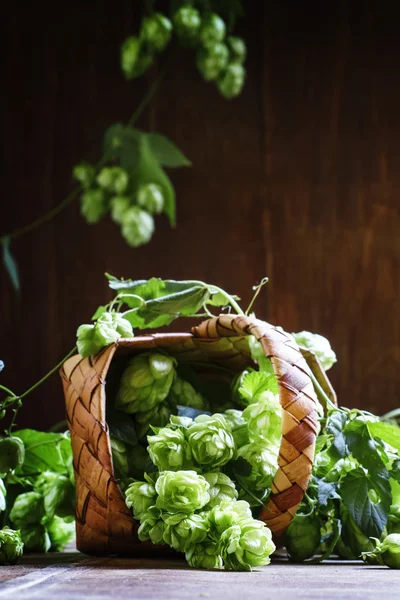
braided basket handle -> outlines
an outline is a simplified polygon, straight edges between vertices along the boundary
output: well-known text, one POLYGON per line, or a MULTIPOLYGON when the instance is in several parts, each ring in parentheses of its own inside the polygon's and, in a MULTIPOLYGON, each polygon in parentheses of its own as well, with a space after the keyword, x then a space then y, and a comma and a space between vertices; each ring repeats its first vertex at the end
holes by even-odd
POLYGON ((316 438, 318 433, 318 417, 316 407, 317 400, 308 365, 292 336, 267 323, 248 316, 223 315, 210 319, 192 329, 193 336, 203 338, 215 338, 253 335, 260 342, 266 356, 270 358, 278 381, 280 401, 283 410, 282 427, 282 436, 277 469, 272 485, 272 490, 266 506, 262 511, 260 517, 268 526, 277 538, 281 536, 292 520, 307 488, 311 473, 314 456, 316 438))

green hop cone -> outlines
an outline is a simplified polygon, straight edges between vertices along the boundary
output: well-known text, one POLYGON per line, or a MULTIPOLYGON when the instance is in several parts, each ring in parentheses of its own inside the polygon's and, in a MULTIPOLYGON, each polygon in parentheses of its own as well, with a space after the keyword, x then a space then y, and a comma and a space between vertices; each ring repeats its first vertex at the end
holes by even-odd
POLYGON ((301 562, 314 556, 320 544, 321 536, 321 523, 319 519, 315 514, 307 515, 297 514, 285 532, 284 537, 284 542, 288 553, 292 561, 301 562))
POLYGON ((238 450, 238 457, 244 458, 251 466, 251 473, 247 477, 243 477, 243 483, 249 485, 250 488, 263 491, 270 486, 278 466, 278 458, 279 448, 263 441, 252 442, 242 447, 238 450))
POLYGON ((146 481, 137 481, 130 484, 125 492, 125 498, 127 507, 132 509, 135 519, 141 519, 141 516, 149 510, 149 508, 155 504, 156 494, 154 483, 149 476, 145 475, 146 481))
POLYGON ((122 217, 122 234, 127 243, 132 247, 137 247, 145 244, 149 242, 154 232, 154 220, 152 215, 136 206, 133 206, 126 211, 122 217))
POLYGON ((73 176, 81 185, 83 189, 88 190, 91 186, 94 181, 95 177, 95 168, 88 163, 82 162, 74 167, 73 172, 73 176))
POLYGON ((391 504, 388 517, 387 528, 388 534, 396 533, 400 534, 400 504, 391 504))
POLYGON ((170 419, 169 427, 172 429, 176 429, 178 428, 185 429, 185 430, 192 425, 193 421, 193 419, 189 417, 179 416, 171 414, 170 419))
POLYGON ((166 355, 156 352, 152 353, 142 354, 131 359, 123 374, 120 384, 120 388, 116 397, 116 407, 128 413, 147 412, 163 401, 168 396, 175 374, 175 370, 176 360, 166 355))
POLYGON ((208 491, 210 486, 204 477, 191 470, 183 470, 181 471, 165 471, 161 473, 156 483, 156 491, 158 495, 156 502, 156 506, 161 509, 172 513, 177 512, 191 513, 204 507, 210 501, 210 497, 208 491))
POLYGON ((103 189, 88 189, 81 197, 81 213, 89 224, 94 224, 100 221, 105 215, 108 209, 105 195, 103 189))
POLYGON ((292 334, 296 342, 299 346, 304 347, 312 352, 316 355, 325 371, 331 368, 337 361, 335 353, 332 349, 330 343, 325 337, 318 334, 314 334, 307 331, 303 331, 301 332, 292 334))
POLYGON ((3 527, 0 531, 0 565, 4 565, 15 564, 20 557, 22 557, 24 545, 21 538, 20 532, 9 528, 10 527, 3 527))
POLYGON ((230 63, 217 82, 217 86, 220 93, 223 96, 227 99, 232 99, 240 95, 244 85, 245 79, 245 70, 242 64, 230 63))
POLYGON ((140 76, 150 67, 153 61, 152 55, 144 50, 140 40, 135 36, 131 36, 125 40, 121 47, 121 68, 125 76, 125 78, 129 80, 140 76))
POLYGON ((230 426, 223 416, 219 414, 210 415, 199 415, 195 420, 188 430, 188 440, 192 453, 193 457, 198 464, 206 466, 213 469, 222 466, 232 459, 236 451, 235 445, 230 426))
POLYGON ((193 46, 198 42, 200 29, 202 23, 199 11, 193 7, 189 6, 182 6, 174 15, 173 20, 175 31, 180 40, 184 45, 193 46))
POLYGON ((141 39, 150 51, 159 52, 163 51, 169 42, 172 34, 172 24, 170 20, 161 13, 155 13, 151 16, 143 19, 141 27, 141 39))
POLYGON ((272 363, 270 359, 265 355, 265 352, 260 342, 253 336, 249 336, 245 339, 247 339, 252 359, 258 363, 259 370, 269 375, 273 375, 274 373, 272 363))
POLYGON ((51 547, 51 542, 50 537, 45 526, 41 524, 37 524, 33 526, 24 524, 20 530, 21 534, 21 538, 23 542, 24 546, 24 550, 28 552, 36 552, 45 553, 49 551, 51 547))
POLYGON ((152 214, 157 214, 161 213, 164 207, 164 197, 163 192, 161 186, 153 183, 149 183, 140 185, 137 191, 137 204, 148 212, 152 214))
POLYGON ((392 533, 385 537, 382 542, 375 540, 376 546, 374 550, 369 552, 362 552, 362 558, 367 562, 377 563, 383 562, 383 564, 393 569, 400 569, 400 534, 392 533))
POLYGON ((50 539, 52 551, 60 552, 75 539, 75 523, 74 519, 67 519, 56 516, 46 524, 47 533, 50 539))
POLYGON ((246 57, 247 51, 246 45, 243 39, 235 36, 229 36, 227 39, 228 46, 231 53, 232 61, 233 62, 241 64, 245 61, 246 57))
POLYGON ((217 545, 214 541, 206 540, 205 541, 189 547, 185 554, 186 560, 191 567, 197 569, 201 568, 208 569, 222 569, 223 565, 221 557, 218 553, 217 545))
POLYGON ((168 398, 168 402, 174 410, 178 405, 190 407, 199 410, 205 410, 207 407, 207 403, 204 397, 198 392, 195 389, 190 383, 177 377, 172 386, 168 398))
POLYGON ((131 199, 127 196, 115 196, 110 199, 111 212, 111 216, 114 222, 118 224, 122 224, 125 212, 131 207, 132 203, 131 199))
POLYGON ((243 500, 235 501, 229 499, 225 499, 211 509, 208 516, 210 525, 212 529, 216 533, 217 537, 223 533, 227 529, 244 521, 252 518, 252 512, 249 503, 243 500))
POLYGON ((217 505, 220 505, 222 501, 236 501, 238 494, 235 485, 229 477, 223 473, 219 472, 210 472, 202 474, 210 486, 208 492, 210 496, 210 500, 205 509, 206 510, 210 509, 217 505))
POLYGON ((162 511, 155 506, 151 506, 147 511, 141 514, 140 522, 140 526, 138 530, 138 534, 139 540, 144 541, 151 540, 153 544, 161 545, 165 543, 163 538, 165 529, 165 523, 164 523, 162 511))
POLYGON ((223 41, 226 33, 226 26, 224 22, 216 13, 210 13, 206 15, 202 22, 199 36, 202 45, 206 48, 210 48, 223 41))
POLYGON ((129 448, 123 441, 117 439, 110 436, 110 440, 112 453, 114 473, 120 479, 124 478, 129 477, 130 473, 129 448))
POLYGON ((13 436, 0 439, 0 473, 7 473, 23 465, 25 455, 25 449, 24 444, 20 438, 13 436))
POLYGON ((246 420, 248 424, 249 437, 251 442, 266 441, 275 444, 279 443, 281 438, 282 410, 279 401, 279 397, 268 391, 261 394, 257 402, 249 405, 243 412, 243 416, 246 420))
POLYGON ((124 168, 118 167, 105 167, 101 169, 101 170, 96 179, 99 186, 104 190, 118 194, 123 194, 126 190, 128 186, 129 182, 129 178, 128 174, 124 168))
POLYGON ((272 540, 271 532, 263 522, 253 519, 247 519, 236 525, 229 528, 222 533, 218 545, 226 570, 234 570, 251 571, 253 567, 258 567, 267 565, 270 561, 270 555, 275 551, 275 546, 272 540))
POLYGON ((168 515, 164 517, 165 526, 163 538, 168 545, 178 551, 183 552, 187 551, 193 545, 201 542, 206 538, 209 528, 208 520, 205 515, 195 514, 177 513, 172 515, 168 515))
POLYGON ((155 406, 150 411, 136 413, 136 432, 139 440, 144 439, 149 432, 151 426, 154 427, 163 427, 168 424, 171 414, 171 410, 166 400, 155 406))
POLYGON ((18 527, 27 526, 33 524, 40 523, 41 519, 45 516, 44 501, 43 496, 39 493, 32 491, 30 492, 22 493, 16 497, 13 507, 10 513, 10 521, 18 527))
POLYGON ((121 337, 128 338, 133 336, 133 332, 132 327, 129 322, 121 315, 117 313, 106 313, 100 316, 94 325, 86 324, 80 326, 77 331, 77 346, 79 354, 83 357, 85 357, 97 354, 101 349, 115 342, 121 337))
POLYGON ((191 452, 189 445, 182 430, 165 427, 160 429, 157 434, 148 436, 148 449, 149 455, 153 463, 161 471, 167 471, 189 469, 193 466, 191 452))
POLYGON ((243 412, 241 410, 233 409, 228 409, 223 413, 225 418, 231 426, 232 433, 235 443, 237 449, 249 443, 249 436, 248 425, 246 420, 243 416, 243 412))
POLYGON ((196 59, 198 69, 205 81, 215 80, 225 68, 228 62, 229 54, 228 48, 225 44, 219 43, 209 49, 207 48, 203 48, 198 51, 196 59))

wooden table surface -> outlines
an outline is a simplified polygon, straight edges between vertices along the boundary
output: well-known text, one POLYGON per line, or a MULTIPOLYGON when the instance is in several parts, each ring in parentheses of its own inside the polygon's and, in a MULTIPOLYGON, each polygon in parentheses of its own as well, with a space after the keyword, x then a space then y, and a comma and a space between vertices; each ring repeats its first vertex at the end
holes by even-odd
POLYGON ((25 556, 18 565, 0 568, 0 599, 7 598, 14 600, 41 599, 77 600, 84 598, 92 600, 111 598, 122 600, 130 598, 156 600, 210 599, 227 599, 250 600, 259 598, 279 600, 309 598, 328 600, 332 598, 400 599, 400 573, 386 568, 368 566, 356 561, 345 562, 330 560, 321 565, 293 565, 282 559, 275 560, 271 565, 250 573, 192 570, 181 560, 128 559, 120 558, 94 558, 75 552, 25 556))

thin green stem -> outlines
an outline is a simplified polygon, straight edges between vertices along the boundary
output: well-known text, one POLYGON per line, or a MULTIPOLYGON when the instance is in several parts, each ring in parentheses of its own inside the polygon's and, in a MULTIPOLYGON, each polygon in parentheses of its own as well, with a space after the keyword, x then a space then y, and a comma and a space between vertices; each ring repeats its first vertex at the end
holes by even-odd
POLYGON ((319 400, 323 403, 325 403, 326 408, 338 410, 338 408, 330 399, 326 394, 320 385, 313 373, 310 370, 309 375, 311 379, 316 393, 319 400))
POLYGON ((255 293, 248 307, 245 312, 246 315, 248 315, 252 307, 262 288, 268 281, 268 277, 264 277, 258 285, 253 287, 253 290, 255 290, 255 293))
POLYGON ((19 399, 22 399, 27 396, 27 395, 38 387, 45 381, 61 367, 65 361, 66 360, 75 353, 77 349, 75 345, 74 347, 56 366, 37 382, 27 390, 20 396, 19 395, 19 399))
POLYGON ((387 420, 394 419, 400 417, 400 409, 398 408, 397 408, 386 413, 380 417, 382 421, 383 420, 387 420))
POLYGON ((18 396, 8 388, 2 385, 0 385, 0 389, 4 391, 10 395, 10 396, 14 398, 18 398, 18 396))

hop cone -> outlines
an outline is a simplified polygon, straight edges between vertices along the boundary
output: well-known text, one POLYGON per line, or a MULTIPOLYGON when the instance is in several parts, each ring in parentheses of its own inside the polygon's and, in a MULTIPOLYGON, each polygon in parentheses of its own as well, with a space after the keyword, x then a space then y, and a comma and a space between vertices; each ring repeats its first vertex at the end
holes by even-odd
POLYGON ((24 545, 21 538, 20 532, 7 527, 3 527, 0 531, 0 565, 14 564, 22 554, 24 545))
POLYGON ((220 472, 212 472, 203 474, 203 476, 210 485, 208 492, 210 496, 210 501, 204 509, 209 509, 217 505, 221 504, 221 502, 226 500, 233 501, 237 499, 238 493, 232 480, 226 475, 220 472))
POLYGON ((239 523, 229 528, 222 533, 219 542, 218 547, 227 570, 236 570, 251 571, 253 567, 259 567, 269 564, 270 560, 270 556, 275 549, 275 545, 272 541, 271 531, 267 528, 263 522, 252 519, 246 519, 239 523))
POLYGON ((148 437, 148 449, 149 455, 154 465, 158 467, 160 471, 166 471, 186 469, 193 467, 190 447, 182 430, 165 427, 160 429, 157 434, 148 437))
POLYGON ((164 537, 164 541, 173 548, 178 551, 185 552, 193 545, 201 542, 206 538, 209 527, 208 520, 205 515, 195 514, 178 513, 164 517, 165 524, 164 537))
POLYGON ((215 414, 211 416, 205 415, 199 415, 195 420, 188 430, 188 439, 192 454, 197 463, 213 468, 219 467, 231 460, 235 453, 235 445, 229 424, 222 415, 215 414))
POLYGON ((210 501, 210 497, 208 491, 210 486, 204 477, 191 470, 182 471, 165 471, 161 473, 156 483, 156 491, 158 495, 156 502, 156 506, 161 509, 172 513, 177 512, 191 513, 204 507, 210 501))

